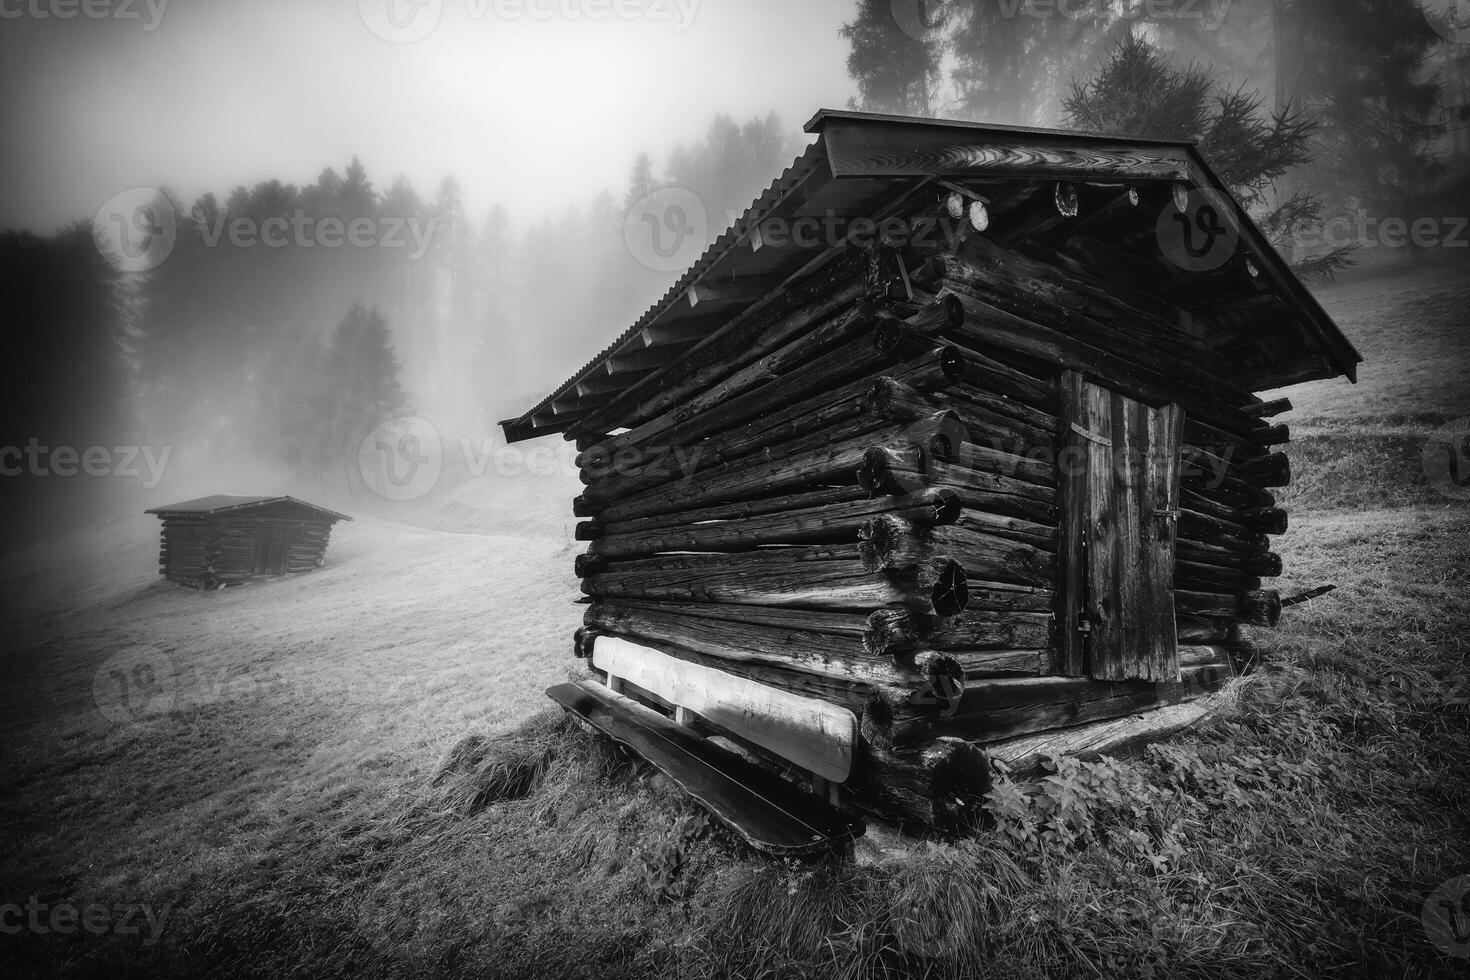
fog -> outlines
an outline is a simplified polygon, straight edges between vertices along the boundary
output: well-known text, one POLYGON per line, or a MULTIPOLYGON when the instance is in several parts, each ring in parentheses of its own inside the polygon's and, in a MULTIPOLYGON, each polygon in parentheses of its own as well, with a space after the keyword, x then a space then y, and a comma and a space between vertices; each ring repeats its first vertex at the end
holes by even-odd
MULTIPOLYGON (((384 445, 504 447, 494 421, 521 414, 626 328, 807 143, 801 126, 819 107, 854 107, 1022 124, 1067 125, 1064 98, 1124 37, 1146 38, 1176 64, 1201 63, 1220 87, 1249 86, 1266 112, 1307 91, 1337 109, 1324 60, 1286 46, 1281 4, 1270 0, 972 4, 885 0, 344 0, 311 4, 281 0, 0 0, 0 260, 6 317, 0 504, 28 514, 20 537, 40 535, 51 523, 124 512, 201 492, 296 493, 350 510, 390 503, 360 456, 384 445), (669 254, 651 246, 641 202, 666 185, 692 194, 694 235, 669 254)), ((1429 132, 1463 162, 1464 46, 1442 45, 1410 0, 1403 0, 1409 79, 1443 67, 1459 70, 1459 128, 1429 132)), ((1343 174, 1388 172, 1339 140, 1317 177, 1339 207, 1359 206, 1365 193, 1343 174)), ((464 459, 443 466, 446 494, 466 478, 464 459)), ((1417 183, 1402 168, 1379 182, 1393 188, 1417 183)), ((1359 31, 1365 64, 1382 62, 1359 31)), ((1330 31, 1315 42, 1343 47, 1330 31)))

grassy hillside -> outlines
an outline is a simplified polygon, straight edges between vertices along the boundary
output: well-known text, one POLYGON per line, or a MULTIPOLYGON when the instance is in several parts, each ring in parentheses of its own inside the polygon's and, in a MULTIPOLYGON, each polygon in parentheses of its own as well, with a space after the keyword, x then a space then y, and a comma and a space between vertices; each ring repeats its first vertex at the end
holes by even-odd
POLYGON ((0 858, 0 903, 146 905, 161 922, 155 933, 23 932, 0 937, 0 964, 61 975, 503 976, 1439 976, 1456 965, 1427 942, 1420 909, 1431 889, 1470 868, 1470 730, 1464 622, 1470 621, 1470 511, 1424 479, 1419 450, 1435 423, 1467 413, 1464 280, 1434 270, 1338 283, 1321 296, 1367 356, 1360 386, 1318 385, 1294 390, 1292 528, 1281 540, 1285 593, 1334 582, 1339 591, 1290 611, 1281 629, 1256 635, 1272 652, 1268 668, 1239 684, 1211 724, 1129 763, 1067 766, 1036 795, 996 794, 995 826, 964 842, 915 841, 874 826, 850 863, 770 862, 742 849, 661 779, 544 708, 540 689, 573 669, 568 639, 577 618, 567 504, 576 480, 455 476, 426 501, 381 507, 335 534, 325 569, 306 577, 203 594, 167 586, 153 572, 157 530, 146 520, 121 521, 5 558, 0 584, 19 614, 5 626, 0 709, 4 751, 0 824, 11 844, 0 858))

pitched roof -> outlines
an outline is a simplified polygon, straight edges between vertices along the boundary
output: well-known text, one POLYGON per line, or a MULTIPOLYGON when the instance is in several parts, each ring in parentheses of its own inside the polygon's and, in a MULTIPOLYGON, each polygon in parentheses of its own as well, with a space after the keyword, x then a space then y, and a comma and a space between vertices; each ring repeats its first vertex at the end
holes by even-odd
POLYGON ((213 514, 250 510, 274 504, 286 503, 318 513, 332 520, 353 520, 348 516, 286 495, 274 496, 262 496, 215 494, 146 510, 145 513, 161 516, 213 514))
POLYGON ((1190 143, 823 109, 805 127, 816 139, 646 312, 582 368, 521 416, 500 422, 510 443, 555 432, 602 434, 630 423, 638 406, 699 366, 717 363, 721 355, 711 342, 755 316, 790 284, 834 258, 847 246, 841 242, 821 249, 795 239, 774 243, 760 234, 763 224, 833 214, 844 220, 878 216, 935 181, 1009 181, 1070 180, 1135 187, 1183 185, 1218 197, 1248 262, 1233 262, 1206 276, 1173 271, 1184 296, 1170 299, 1227 339, 1272 338, 1243 363, 1236 381, 1255 390, 1354 373, 1361 357, 1190 143), (1242 316, 1219 301, 1221 296, 1250 298, 1256 307, 1242 316), (1216 305, 1209 313, 1190 304, 1196 296, 1210 296, 1216 305))

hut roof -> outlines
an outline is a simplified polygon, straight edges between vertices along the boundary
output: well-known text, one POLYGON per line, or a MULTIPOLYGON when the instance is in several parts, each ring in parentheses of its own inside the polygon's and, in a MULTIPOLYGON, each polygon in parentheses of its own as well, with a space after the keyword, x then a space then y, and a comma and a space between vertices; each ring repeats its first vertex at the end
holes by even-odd
MULTIPOLYGON (((1361 357, 1190 143, 823 109, 805 127, 816 139, 643 315, 588 363, 522 416, 500 422, 510 443, 550 433, 605 433, 628 424, 637 405, 666 388, 676 369, 682 375, 717 359, 705 348, 780 291, 784 283, 834 258, 842 246, 816 249, 798 239, 778 244, 762 241, 762 224, 815 215, 836 215, 846 219, 877 216, 926 186, 934 192, 950 181, 1074 180, 1116 185, 1177 184, 1216 195, 1250 265, 1236 261, 1204 273, 1159 266, 1164 285, 1183 288, 1170 299, 1201 322, 1239 364, 1233 380, 1251 391, 1345 375, 1352 380, 1361 357), (1209 296, 1208 308, 1190 297, 1209 296), (1221 303, 1222 297, 1250 302, 1221 303)), ((1149 234, 1143 242, 1107 242, 1124 259, 1158 264, 1159 246, 1149 234)))
POLYGON ((286 504, 319 514, 328 520, 352 520, 349 516, 286 495, 274 496, 261 496, 216 494, 149 509, 145 513, 161 516, 184 515, 211 515, 260 509, 271 505, 286 504))

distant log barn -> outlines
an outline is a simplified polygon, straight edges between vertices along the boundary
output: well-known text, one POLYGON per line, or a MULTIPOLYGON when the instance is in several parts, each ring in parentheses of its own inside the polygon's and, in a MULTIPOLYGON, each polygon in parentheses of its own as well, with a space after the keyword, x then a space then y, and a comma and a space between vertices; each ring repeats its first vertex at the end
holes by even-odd
POLYGON ((323 565, 332 524, 351 517, 287 496, 214 495, 147 510, 163 521, 159 571, 171 581, 197 588, 212 588, 263 576, 274 576, 310 571, 323 565))
POLYGON ((1193 702, 1253 663, 1247 627, 1275 626, 1284 601, 1262 581, 1283 571, 1270 539, 1288 526, 1272 490, 1288 484, 1286 400, 1255 394, 1291 384, 1354 375, 1359 355, 1191 144, 826 111, 811 120, 809 147, 638 321, 538 404, 502 425, 510 442, 557 432, 576 441, 585 489, 572 504, 587 551, 575 560, 586 612, 574 649, 590 661, 592 679, 548 691, 557 701, 647 757, 758 846, 790 852, 852 830, 857 810, 933 826, 972 820, 997 760, 1018 771, 1051 751, 1106 752, 1188 723, 1193 702), (793 800, 765 777, 773 765, 813 792, 793 800))

